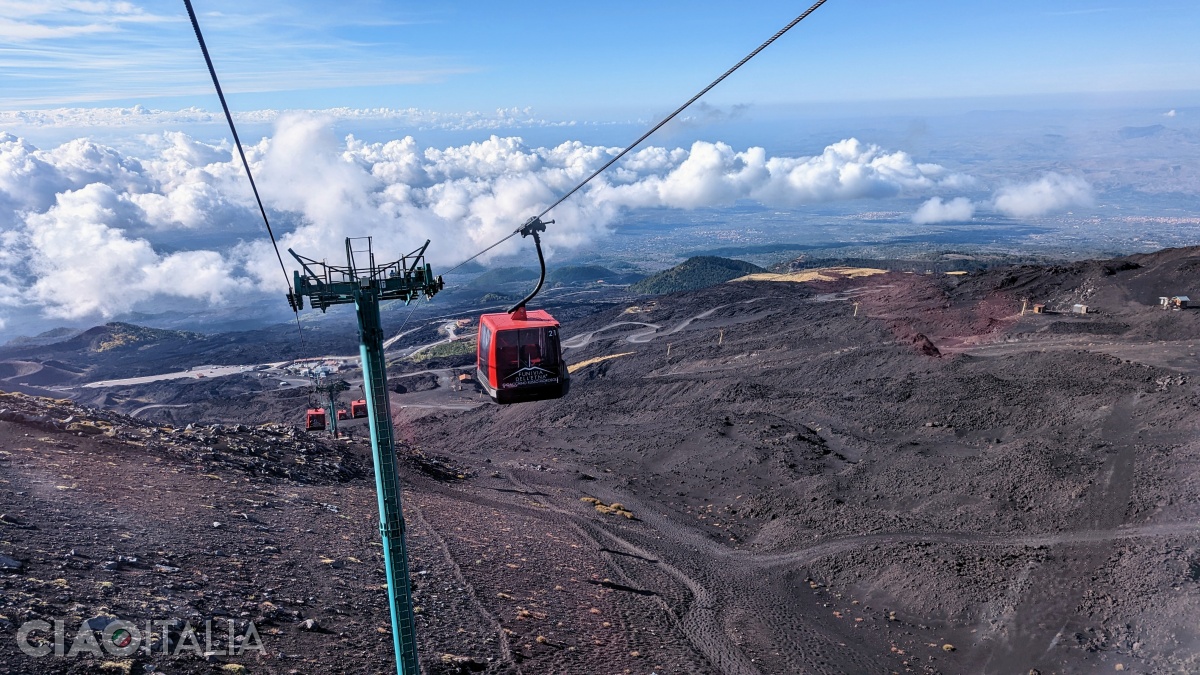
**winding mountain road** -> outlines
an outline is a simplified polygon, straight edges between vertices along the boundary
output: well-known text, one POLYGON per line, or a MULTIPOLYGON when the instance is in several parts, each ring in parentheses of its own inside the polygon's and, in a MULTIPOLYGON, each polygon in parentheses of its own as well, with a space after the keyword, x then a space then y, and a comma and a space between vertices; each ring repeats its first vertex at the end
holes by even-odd
POLYGON ((184 408, 189 407, 188 404, 148 404, 135 409, 129 413, 129 416, 135 418, 145 411, 158 408, 184 408))
MULTIPOLYGON (((682 321, 669 330, 659 333, 663 325, 636 321, 623 321, 615 322, 596 330, 577 335, 563 341, 562 346, 568 349, 580 348, 588 345, 601 333, 624 326, 642 326, 646 329, 630 333, 625 337, 626 342, 637 344, 649 342, 658 337, 675 334, 687 328, 695 321, 706 319, 718 311, 735 303, 729 303, 716 306, 682 321)), ((735 304, 750 304, 760 301, 766 298, 759 297, 743 301, 735 304)))

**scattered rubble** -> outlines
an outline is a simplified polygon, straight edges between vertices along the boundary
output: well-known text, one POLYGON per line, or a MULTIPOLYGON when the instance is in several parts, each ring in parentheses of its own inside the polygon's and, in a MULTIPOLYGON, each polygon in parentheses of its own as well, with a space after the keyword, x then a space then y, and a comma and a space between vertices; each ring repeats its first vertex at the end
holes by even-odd
POLYGON ((16 393, 0 392, 0 420, 18 423, 41 431, 62 432, 68 435, 97 436, 144 447, 153 452, 190 461, 202 474, 221 469, 238 471, 250 476, 281 479, 303 483, 324 484, 342 482, 362 477, 367 469, 361 458, 349 450, 347 441, 336 442, 323 435, 309 434, 297 428, 276 424, 252 426, 237 424, 189 425, 180 429, 155 424, 108 411, 79 405, 69 400, 56 400, 16 393))

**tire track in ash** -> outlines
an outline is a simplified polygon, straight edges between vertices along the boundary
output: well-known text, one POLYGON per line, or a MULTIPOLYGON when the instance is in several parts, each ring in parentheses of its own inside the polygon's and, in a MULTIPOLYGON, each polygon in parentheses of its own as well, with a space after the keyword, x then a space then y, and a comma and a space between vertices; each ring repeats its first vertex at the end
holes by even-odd
MULTIPOLYGON (((874 544, 943 543, 1002 547, 1095 545, 1130 539, 1200 534, 1200 524, 1188 522, 1164 523, 1017 536, 952 532, 888 532, 844 537, 786 552, 762 553, 727 548, 686 526, 675 523, 635 497, 595 486, 596 495, 631 505, 654 534, 670 540, 674 547, 650 540, 640 544, 607 529, 603 523, 555 505, 543 492, 560 487, 526 484, 509 471, 508 481, 539 506, 510 503, 454 491, 456 496, 478 504, 527 510, 543 518, 549 513, 569 523, 601 549, 606 541, 617 551, 656 561, 655 565, 693 596, 693 603, 680 614, 661 597, 657 598, 667 615, 713 667, 728 673, 761 673, 760 669, 736 643, 732 625, 726 626, 722 620, 729 608, 721 589, 737 598, 744 612, 760 612, 773 625, 788 626, 787 647, 803 654, 812 671, 822 670, 811 658, 848 637, 831 634, 814 624, 814 617, 799 615, 779 597, 780 602, 746 603, 753 590, 762 588, 763 574, 778 574, 779 568, 794 568, 874 544), (700 560, 710 561, 709 570, 686 568, 700 560), (676 558, 675 564, 665 558, 676 558)), ((863 660, 857 666, 861 672, 873 671, 885 666, 864 655, 855 655, 863 660)), ((1046 642, 1063 627, 1061 622, 1045 634, 1046 642)), ((1018 590, 1017 599, 1028 590, 1037 591, 1026 583, 1018 590)), ((845 667, 845 649, 837 655, 845 667)), ((624 574, 618 560, 613 559, 614 566, 624 574)), ((1038 643, 1038 652, 1044 651, 1045 644, 1038 643)))
MULTIPOLYGON (((717 614, 720 604, 714 594, 708 590, 703 581, 697 581, 677 567, 663 560, 661 556, 605 529, 594 522, 577 514, 563 514, 573 518, 576 530, 599 545, 602 537, 621 550, 622 554, 636 556, 642 559, 655 560, 654 564, 683 586, 691 594, 692 602, 681 617, 660 594, 656 598, 663 610, 710 664, 722 672, 743 675, 758 675, 762 672, 718 629, 717 614)), ((624 569, 614 560, 614 567, 629 579, 624 569)))
MULTIPOLYGON (((845 650, 845 642, 855 638, 825 628, 817 615, 805 614, 792 596, 778 594, 764 583, 764 575, 773 571, 758 564, 758 556, 727 548, 692 527, 676 522, 635 497, 597 486, 594 491, 607 499, 633 505, 634 510, 659 538, 671 540, 676 546, 659 548, 654 552, 661 564, 664 556, 677 555, 677 571, 697 584, 704 597, 718 599, 689 609, 681 619, 685 626, 694 626, 696 630, 686 633, 699 648, 699 640, 719 644, 737 656, 741 664, 753 670, 742 671, 726 669, 722 672, 763 672, 737 643, 734 610, 763 619, 766 625, 787 627, 784 631, 773 632, 771 636, 779 661, 794 669, 803 664, 802 672, 838 675, 848 672, 890 672, 888 663, 861 650, 845 650), (680 569, 690 564, 694 568, 685 573, 680 569)), ((633 546, 628 540, 606 531, 606 535, 633 546)), ((762 649, 764 656, 773 650, 762 649)))
POLYGON ((900 532, 859 535, 835 539, 793 551, 778 553, 756 554, 745 551, 727 550, 722 554, 741 563, 753 563, 768 567, 811 563, 826 557, 852 551, 871 545, 934 543, 963 544, 1002 547, 1021 547, 1098 544, 1130 539, 1200 534, 1200 523, 1179 522, 1100 530, 1090 530, 1034 535, 993 535, 947 532, 900 532))
MULTIPOLYGON (((593 491, 609 500, 630 504, 650 529, 647 542, 639 544, 603 526, 600 522, 556 507, 541 500, 546 507, 567 517, 588 531, 592 540, 603 536, 628 553, 657 560, 657 565, 690 592, 694 601, 680 615, 664 602, 664 608, 696 648, 721 672, 733 674, 762 673, 764 665, 753 660, 739 644, 733 610, 765 619, 766 625, 786 627, 786 631, 773 633, 771 638, 780 643, 775 651, 789 653, 778 660, 792 668, 803 662, 803 672, 836 675, 847 672, 886 672, 889 664, 862 651, 847 651, 843 643, 854 638, 824 628, 816 617, 797 612, 791 598, 780 596, 764 587, 761 567, 756 566, 753 555, 735 559, 731 551, 694 529, 671 520, 639 500, 596 485, 593 491), (674 546, 662 546, 662 539, 670 540, 674 546)), ((526 486, 513 476, 512 480, 528 492, 546 492, 526 486)), ((776 667, 765 672, 780 672, 776 667)))
MULTIPOLYGON (((689 609, 680 620, 689 637, 716 665, 721 663, 715 643, 740 651, 726 627, 721 626, 719 611, 708 613, 707 608, 713 606, 713 594, 707 589, 728 589, 748 611, 760 612, 788 627, 789 647, 803 653, 810 669, 819 670, 816 655, 848 638, 833 635, 813 623, 813 617, 796 613, 790 604, 782 602, 746 603, 762 585, 763 575, 783 567, 794 568, 829 557, 877 544, 930 543, 981 545, 1007 548, 1031 546, 1092 546, 1107 554, 1111 541, 1200 534, 1200 524, 1188 522, 1167 523, 1016 536, 945 532, 893 532, 846 537, 783 553, 765 554, 730 549, 689 528, 676 524, 631 496, 596 487, 597 496, 631 505, 657 533, 674 540, 689 561, 705 557, 713 562, 711 568, 724 571, 717 580, 703 571, 684 571, 683 565, 664 567, 698 599, 695 610, 689 609)), ((600 530, 605 537, 619 542, 629 552, 663 561, 672 552, 661 545, 640 546, 607 530, 600 530)), ((1035 642, 1039 652, 1062 630, 1063 620, 1052 616, 1035 642)), ((861 672, 876 670, 887 665, 871 661, 867 655, 855 654, 863 660, 855 666, 861 672)), ((1028 589, 1027 600, 1039 606, 1045 597, 1039 594, 1037 586, 1022 584, 1022 590, 1028 589)), ((567 513, 590 527, 598 527, 593 521, 567 513)), ((844 651, 838 654, 844 667, 847 656, 844 651)), ((1071 610, 1075 604, 1054 604, 1071 610)))
MULTIPOLYGON (((452 499, 466 502, 491 509, 520 512, 544 520, 550 520, 574 529, 584 541, 591 542, 602 552, 605 548, 600 542, 598 535, 603 533, 584 517, 553 505, 540 498, 542 492, 527 485, 507 471, 508 482, 517 489, 505 490, 526 498, 534 503, 530 504, 492 498, 478 493, 448 486, 426 478, 416 478, 414 485, 419 482, 422 489, 452 499)), ((691 641, 691 637, 682 626, 679 619, 662 597, 655 598, 680 634, 691 641)), ((632 586, 632 582, 619 566, 613 565, 614 571, 632 586)), ((758 670, 748 671, 725 671, 746 675, 762 675, 758 670)), ((709 657, 699 649, 695 660, 702 662, 709 657)), ((617 539, 617 545, 625 548, 625 541, 617 539)), ((654 562, 657 566, 659 562, 648 556, 640 556, 654 562)))
MULTIPOLYGON (((673 523, 633 497, 597 487, 597 495, 629 505, 658 533, 674 540, 683 549, 691 549, 691 560, 704 556, 713 562, 711 568, 724 571, 716 581, 703 573, 694 573, 685 584, 695 597, 711 598, 711 594, 698 592, 696 586, 727 590, 738 602, 721 604, 766 617, 768 625, 787 626, 787 633, 771 636, 785 641, 784 647, 802 655, 808 672, 821 672, 821 653, 851 638, 822 630, 811 615, 806 616, 784 598, 747 603, 762 586, 766 575, 777 576, 781 568, 795 568, 837 555, 878 544, 937 543, 978 545, 1007 548, 1031 546, 1091 546, 1107 556, 1112 541, 1200 534, 1200 523, 1181 522, 1017 536, 943 532, 893 532, 846 537, 783 553, 766 554, 730 549, 689 528, 673 523)), ((1036 575, 1029 577, 1037 569, 1026 569, 1016 596, 1040 607, 1044 601, 1051 602, 1053 607, 1072 612, 1076 603, 1051 601, 1039 593, 1036 575)), ((706 615, 701 607, 694 618, 701 622, 700 634, 687 633, 697 646, 719 628, 722 632, 722 642, 733 646, 732 626, 721 626, 718 615, 706 615)), ((843 650, 836 655, 840 668, 848 667, 847 661, 854 660, 853 672, 883 672, 889 664, 873 661, 868 654, 848 654, 843 650)), ((1062 630, 1067 618, 1052 616, 1042 623, 1045 630, 1037 632, 1031 646, 1041 653, 1062 630)), ((651 548, 637 546, 605 530, 605 535, 639 551, 648 551, 661 562, 670 553, 665 547, 651 548)), ((1021 673, 1029 668, 1028 659, 1035 651, 1019 652, 1021 673)), ((1006 666, 997 669, 981 664, 978 671, 1017 672, 1006 666)), ((684 578, 688 575, 675 567, 684 578)))
POLYGON ((661 596, 657 598, 664 610, 682 632, 713 667, 730 675, 762 675, 762 671, 732 642, 721 628, 718 621, 719 606, 716 597, 704 584, 685 573, 678 567, 663 560, 663 556, 635 544, 620 536, 601 527, 593 520, 559 507, 540 496, 543 490, 531 488, 509 471, 506 476, 510 483, 525 492, 546 510, 551 511, 568 520, 586 537, 602 548, 599 539, 604 538, 627 553, 648 559, 656 559, 658 567, 684 586, 692 596, 692 602, 682 616, 677 615, 661 596))
MULTIPOLYGON (((1077 608, 1082 604, 1087 583, 1106 563, 1113 549, 1111 541, 1084 541, 1070 542, 1075 545, 1033 571, 1026 594, 1016 604, 1015 617, 1007 633, 1008 639, 997 646, 980 665, 979 672, 1011 672, 1015 669, 1036 668, 1058 669, 1064 666, 1063 655, 1054 653, 1060 635, 1070 627, 1084 629, 1077 608)), ((1133 394, 1117 401, 1105 417, 1098 433, 1098 439, 1111 444, 1111 449, 1078 511, 1081 525, 1089 530, 1116 528, 1125 522, 1132 494, 1137 429, 1132 416, 1141 395, 1133 394)))
POLYGON ((450 566, 455 579, 466 592, 476 610, 494 630, 498 638, 501 655, 504 660, 517 674, 521 675, 522 671, 515 659, 505 632, 498 619, 483 606, 473 585, 469 583, 463 574, 461 568, 453 557, 444 539, 424 516, 423 509, 410 498, 409 503, 409 512, 416 517, 417 522, 431 537, 435 541, 445 560, 450 566))

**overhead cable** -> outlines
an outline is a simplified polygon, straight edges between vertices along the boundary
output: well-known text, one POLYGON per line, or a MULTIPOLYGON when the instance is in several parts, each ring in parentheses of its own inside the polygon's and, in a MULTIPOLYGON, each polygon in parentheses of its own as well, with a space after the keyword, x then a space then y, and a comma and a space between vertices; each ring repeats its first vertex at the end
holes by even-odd
MULTIPOLYGON (((667 116, 578 184, 537 215, 539 219, 561 204, 664 126, 716 86, 824 4, 828 0, 819 0, 782 28, 667 116)), ((524 225, 511 234, 491 245, 450 269, 445 274, 450 273, 521 232, 524 225)))
MULTIPOLYGON (((253 176, 233 119, 200 28, 197 16, 190 0, 183 0, 209 72, 233 137, 236 148, 245 170, 261 215, 287 284, 290 296, 293 290, 288 272, 284 263, 274 234, 253 176)), ((300 325, 298 310, 294 309, 298 329, 303 339, 302 329, 300 325)))

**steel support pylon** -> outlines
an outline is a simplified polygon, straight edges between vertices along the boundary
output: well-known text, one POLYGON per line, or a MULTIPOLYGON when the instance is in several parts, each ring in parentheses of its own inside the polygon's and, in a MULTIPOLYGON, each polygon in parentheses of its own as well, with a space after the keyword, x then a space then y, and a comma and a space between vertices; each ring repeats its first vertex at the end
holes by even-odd
POLYGON ((399 675, 419 675, 410 578, 406 542, 406 531, 402 508, 402 496, 397 466, 383 346, 384 338, 380 319, 378 290, 362 288, 355 297, 360 333, 360 350, 368 408, 384 561, 388 584, 394 649, 397 657, 399 675))
POLYGON ((380 309, 380 300, 414 300, 422 294, 432 296, 443 287, 441 278, 433 276, 429 265, 421 263, 425 246, 397 261, 376 266, 368 238, 367 249, 354 250, 350 239, 346 240, 347 267, 333 266, 302 257, 289 250, 305 270, 295 274, 295 291, 288 300, 297 311, 302 308, 304 296, 310 298, 312 305, 323 310, 334 304, 355 303, 359 325, 360 351, 368 413, 384 561, 389 597, 389 606, 397 671, 398 675, 419 675, 419 669, 401 492, 387 382, 380 309), (355 253, 367 255, 366 265, 356 265, 355 253))

